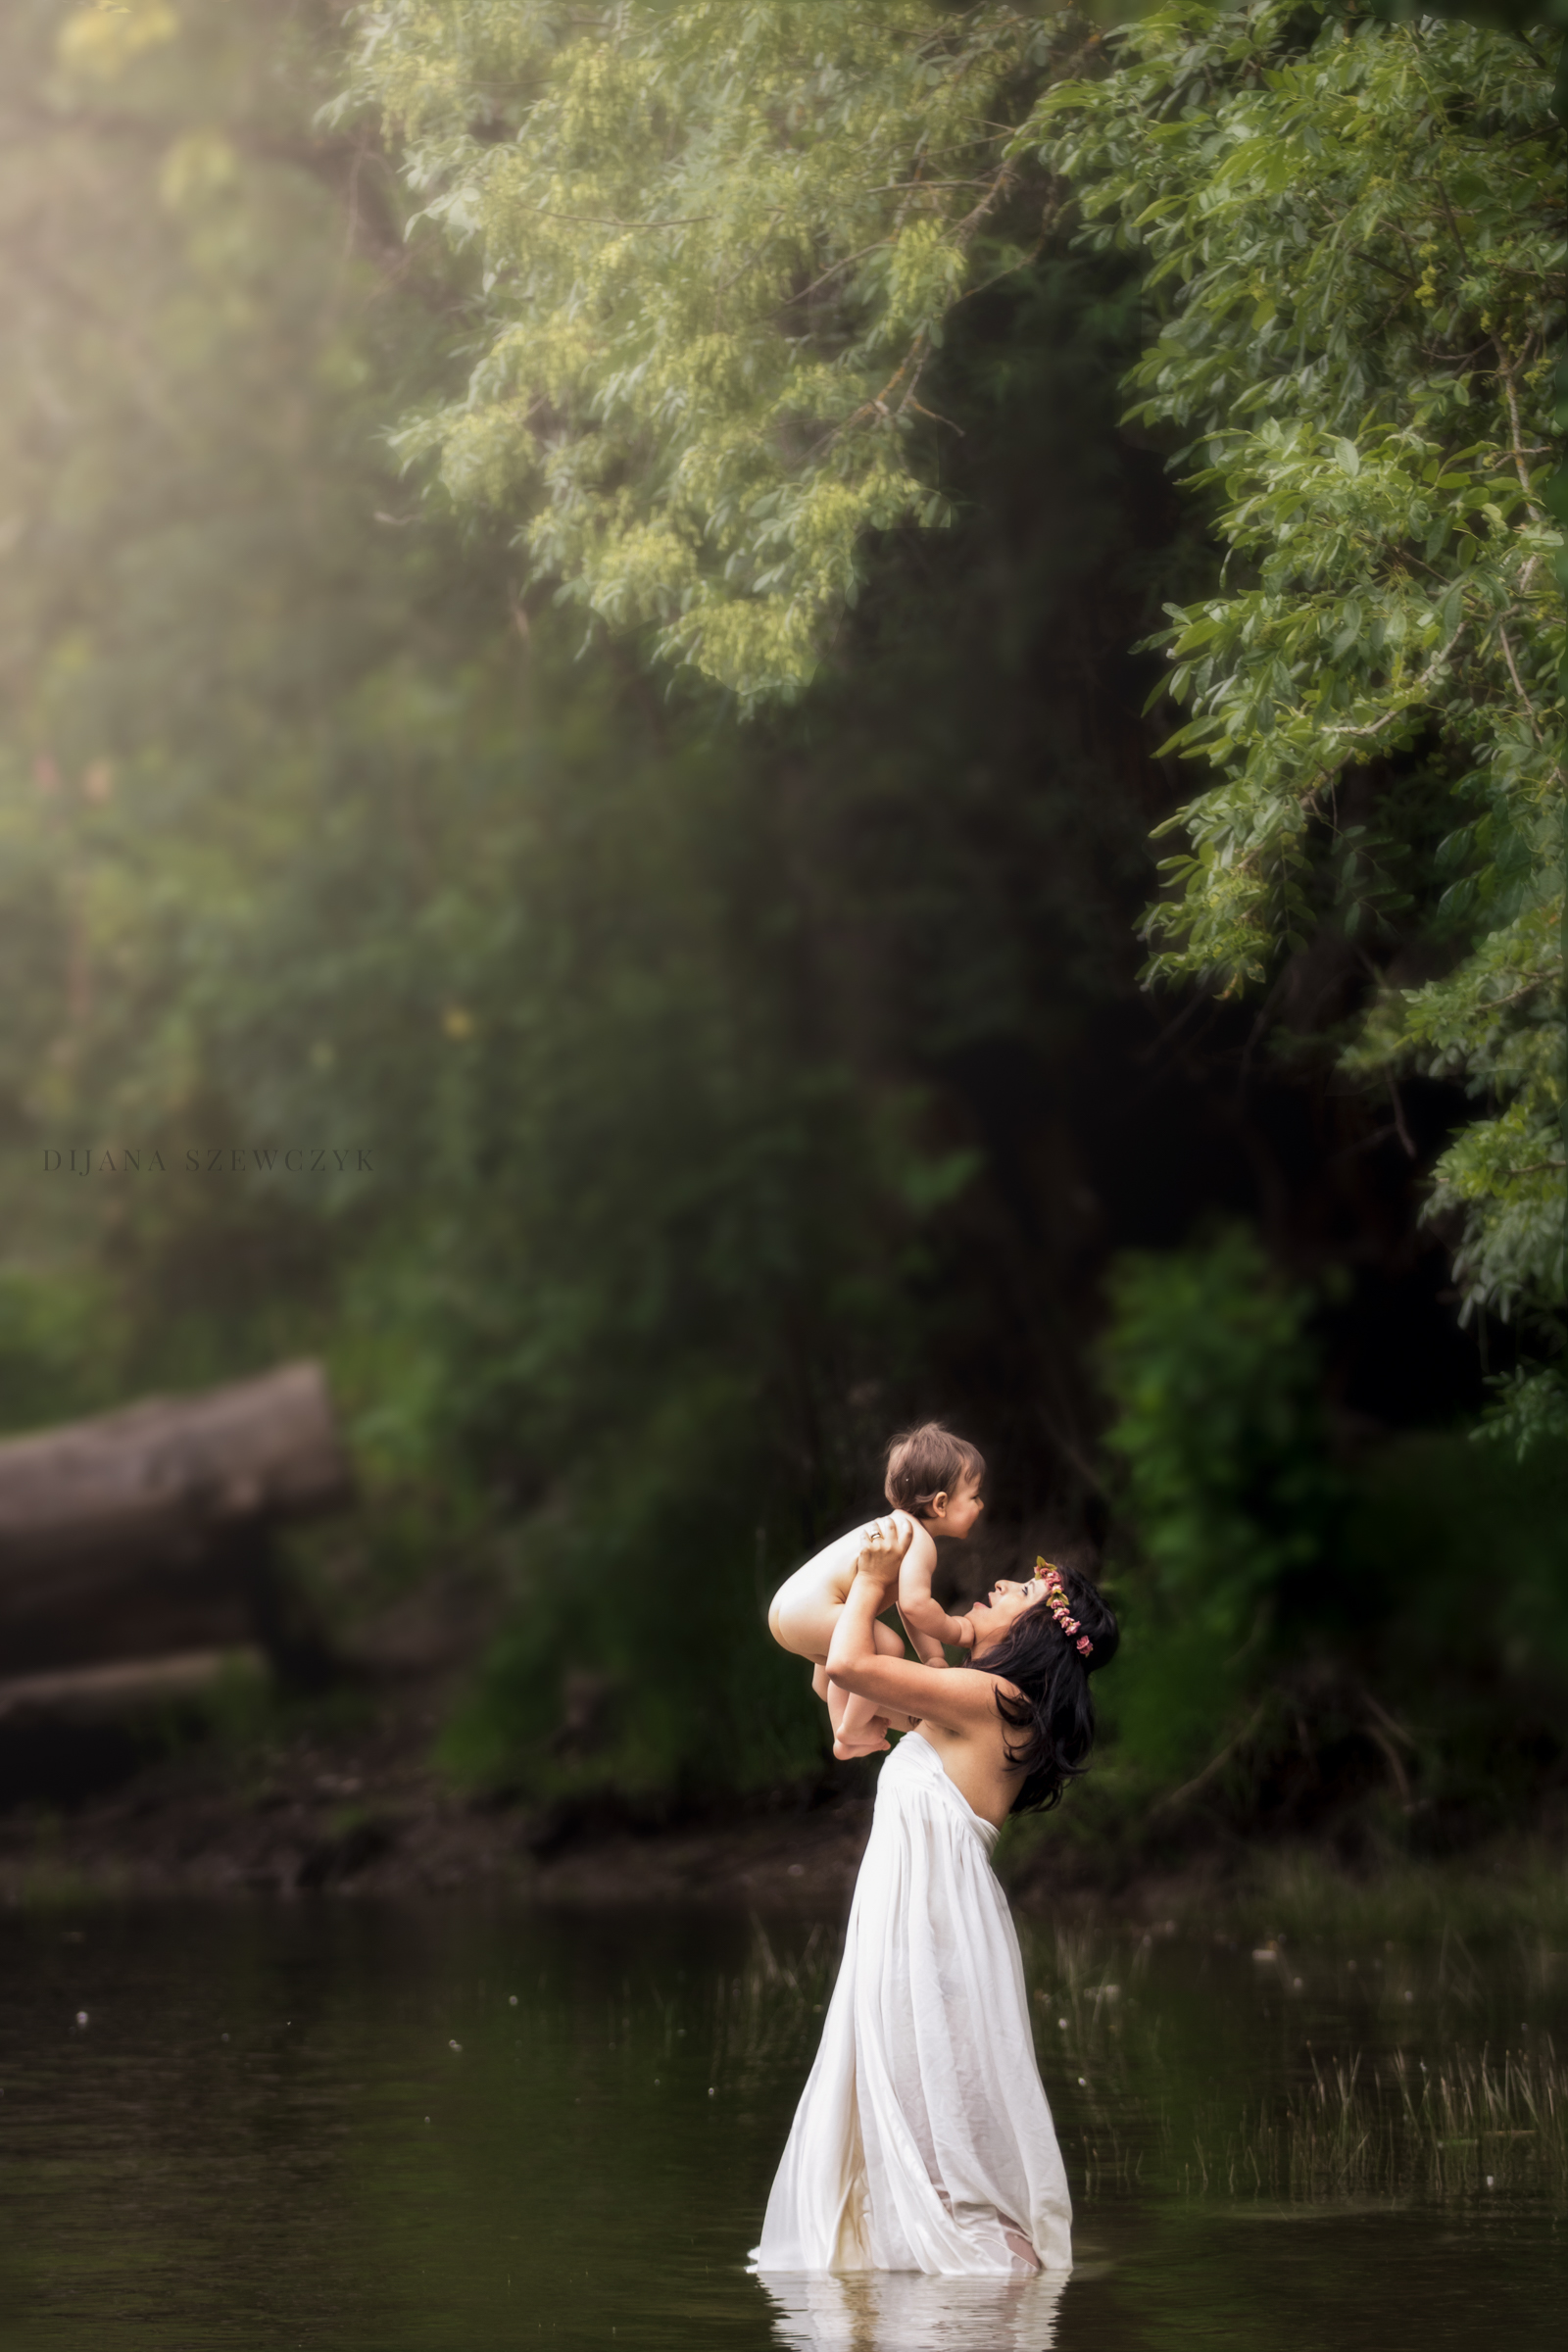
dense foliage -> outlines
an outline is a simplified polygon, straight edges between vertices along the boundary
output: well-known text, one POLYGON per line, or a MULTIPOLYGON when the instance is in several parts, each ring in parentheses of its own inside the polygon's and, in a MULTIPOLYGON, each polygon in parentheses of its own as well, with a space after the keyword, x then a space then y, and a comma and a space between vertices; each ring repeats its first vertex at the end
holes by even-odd
MULTIPOLYGON (((1083 27, 1004 8, 439 9, 370 17, 366 82, 403 74, 429 170, 411 198, 343 87, 341 12, 283 0, 80 8, 34 0, 0 24, 0 291, 15 360, 0 387, 1 1183, 0 1419, 7 1428, 320 1348, 365 1469, 366 1510, 314 1563, 347 1612, 411 1582, 476 1590, 502 1634, 447 1739, 465 1770, 541 1789, 770 1785, 818 1765, 821 1724, 801 1670, 762 1638, 760 1601, 809 1543, 875 1496, 877 1442, 908 1415, 946 1409, 989 1451, 991 1517, 974 1579, 1047 1544, 1091 1554, 1114 1505, 1131 1630, 1116 1713, 1140 1782, 1193 1772, 1295 1649, 1348 1642, 1326 1390, 1349 1426, 1450 1418, 1475 1403, 1474 1368, 1411 1207, 1461 1100, 1439 1080, 1399 1081, 1396 1120, 1348 1095, 1324 1054, 1270 1058, 1218 991, 1168 1017, 1138 989, 1137 920, 1157 886, 1148 836, 1178 797, 1142 717, 1163 605, 1221 611, 1212 495, 1172 489, 1170 425, 1117 429, 1118 392, 1141 348, 1140 250, 1084 219, 1028 121, 1049 77, 1073 72, 1084 155, 1109 51, 1083 27), (597 341, 518 337, 517 284, 479 217, 452 241, 463 172, 527 192, 532 91, 547 165, 624 192, 655 152, 736 213, 603 269, 625 372, 603 414, 597 341), (528 42, 529 90, 470 89, 459 72, 471 30, 528 42), (505 448, 530 348, 563 371, 514 469, 505 448), (638 601, 624 562, 677 536, 687 602, 638 601), (797 694, 745 725, 696 673, 720 647, 729 684, 797 694), (1118 1432, 1106 1470, 1092 1345, 1109 1298, 1118 1432), (703 380, 685 330, 754 251, 747 309, 714 312, 703 380), (1215 1208, 1262 1237, 1181 1250, 1215 1208), (749 78, 718 76, 716 23, 746 39, 749 78), (726 139, 698 158, 679 130, 709 105, 726 139), (633 646, 583 625, 581 603, 643 628, 633 646), (763 307, 777 269, 805 307, 783 325, 763 307), (911 353, 908 404, 866 405, 911 353), (651 687, 641 655, 660 644, 686 671, 651 687), (326 1146, 326 1172, 302 1181, 281 1154, 326 1146), (797 394, 830 440, 792 439, 797 394)), ((1469 952, 1419 870, 1349 935, 1334 848, 1307 830, 1310 927, 1275 1007, 1309 1029, 1299 977, 1326 957, 1335 1052, 1372 995, 1469 952)), ((1359 778, 1420 868, 1472 771, 1439 731, 1359 778)), ((1474 1661, 1411 1592, 1408 1498, 1395 1485, 1364 1557, 1380 1619, 1465 1690, 1474 1661)), ((1537 1496, 1508 1611, 1554 1628, 1549 1512, 1537 1496)), ((527 249, 565 337, 589 228, 575 220, 527 249)), ((1517 1665, 1496 1645, 1485 1668, 1511 1706, 1517 1665)))
POLYGON ((1561 1773, 1560 1696, 1568 1664, 1568 1577, 1563 1576, 1564 1452, 1542 1444, 1522 1468, 1498 1448, 1478 1451, 1463 1429, 1415 1432, 1349 1454, 1336 1446, 1322 1382, 1323 1299, 1282 1281, 1245 1229, 1227 1229, 1176 1251, 1129 1252, 1113 1265, 1102 1363, 1116 1413, 1105 1434, 1123 1516, 1115 1565, 1127 1639, 1108 1698, 1120 1738, 1102 1774, 1094 1823, 1114 1838, 1134 1802, 1152 1803, 1151 1823, 1179 1838, 1196 1802, 1219 1807, 1236 1826, 1308 1829, 1336 1819, 1348 1852, 1451 1844, 1519 1817, 1543 1776, 1561 1773))
POLYGON ((829 1449, 779 1501, 780 1422, 832 1341, 836 1269, 855 1264, 850 1349, 862 1351, 899 1284, 898 1201, 942 1199, 945 1180, 895 1102, 880 1104, 898 1166, 842 1149, 857 1117, 840 1070, 791 1051, 791 954, 766 885, 766 809, 736 806, 730 770, 699 723, 677 741, 631 683, 523 643, 506 551, 417 520, 380 436, 440 367, 457 292, 407 266, 373 157, 309 128, 330 56, 331 14, 218 6, 119 19, 43 9, 9 22, 6 295, 22 365, 8 374, 0 467, 14 547, 3 584, 10 710, 4 783, 9 1419, 12 1425, 317 1347, 326 1351, 368 1479, 379 1578, 451 1569, 503 1508, 542 1515, 528 1622, 547 1725, 560 1701, 559 1626, 545 1587, 578 1504, 591 1505, 599 1574, 567 1580, 579 1653, 612 1673, 628 1641, 660 1661, 621 1729, 622 1776, 771 1776, 815 1754, 808 1697, 766 1645, 748 1642, 760 1529, 842 1474, 829 1449), (625 1602, 590 1623, 611 1517, 631 1534, 615 1558, 625 1602), (670 1559, 681 1559, 684 1639, 665 1625, 670 1559), (742 1681, 715 1690, 714 1656, 734 1653, 742 1681), (859 1248, 879 1199, 889 1246, 859 1248))
MULTIPOLYGON (((1392 1097, 1408 1069, 1456 1079, 1478 1106, 1438 1165, 1429 1209, 1451 1238, 1464 1309, 1523 1318, 1548 1356, 1561 1346, 1565 1229, 1561 699, 1555 665, 1559 531, 1545 510, 1553 323, 1561 304, 1563 145, 1550 31, 1377 19, 1281 0, 1162 10, 1111 34, 996 1, 961 9, 859 0, 831 12, 770 0, 580 7, 394 4, 369 10, 357 85, 407 142, 407 176, 428 214, 484 257, 484 347, 465 394, 409 430, 409 449, 439 449, 448 488, 514 514, 537 566, 612 622, 652 622, 657 648, 754 698, 797 690, 863 569, 866 531, 948 518, 940 431, 918 433, 930 365, 956 305, 1054 239, 1142 254, 1154 339, 1131 375, 1135 418, 1160 434, 1210 512, 1228 562, 1208 597, 1175 608, 1170 694, 1193 712, 1169 742, 1212 778, 1170 822, 1190 838, 1150 919, 1155 978, 1273 988, 1268 1009, 1292 1026, 1336 1034, 1341 1070, 1392 1097)), ((1568 1411, 1555 1371, 1514 1387, 1506 1425, 1519 1437, 1568 1411)))
POLYGON ((1102 1371, 1115 1410, 1104 1440, 1118 1469, 1122 1520, 1137 1533, 1137 1556, 1119 1561, 1131 1639, 1111 1705, 1136 1769, 1152 1779, 1179 1779, 1212 1749, 1219 1728, 1278 1671, 1284 1600, 1294 1582, 1321 1567, 1341 1534, 1340 1484, 1330 1466, 1320 1356, 1309 1330, 1314 1298, 1283 1284, 1247 1229, 1235 1228, 1180 1250, 1125 1253, 1112 1267, 1102 1371))
POLYGON ((408 430, 408 450, 438 449, 448 489, 518 514, 535 564, 613 623, 652 623, 658 650, 751 698, 799 689, 817 664, 823 632, 863 575, 865 532, 946 514, 944 495, 908 460, 933 351, 1015 174, 996 136, 1017 76, 1047 55, 1048 37, 1027 12, 1012 6, 934 14, 926 0, 858 0, 826 11, 811 0, 677 0, 677 5, 577 6, 573 0, 399 0, 368 12, 354 97, 374 105, 406 145, 408 179, 426 215, 483 258, 484 344, 465 394, 408 430))
POLYGON ((649 693, 633 663, 592 655, 522 585, 508 547, 406 492, 383 434, 447 376, 466 291, 436 240, 405 248, 395 187, 368 146, 311 122, 333 70, 332 13, 214 4, 169 15, 16 11, 6 22, 6 300, 22 363, 7 378, 0 467, 15 545, 0 582, 10 716, 2 745, 7 1254, 0 1357, 10 1426, 321 1348, 352 1423, 370 1501, 360 1544, 380 1582, 466 1565, 514 1622, 459 1743, 470 1763, 650 1784, 771 1780, 819 1753, 807 1678, 761 1638, 759 1596, 833 1520, 874 1494, 877 1440, 907 1412, 947 1405, 984 1432, 1010 1521, 1085 1494, 1093 1413, 1078 1378, 1099 1174, 1060 1106, 1103 1056, 1089 1030, 1134 969, 1129 920, 1144 885, 1141 746, 1124 649, 1153 612, 1127 546, 1131 482, 1103 393, 1126 359, 1134 314, 1113 283, 1064 264, 1000 310, 951 385, 976 422, 976 521, 933 609, 930 580, 884 578, 864 669, 775 736, 649 693), (588 1753, 549 1751, 565 1671, 589 1673, 609 1695, 588 1753), (301 1142, 329 1152, 308 1181, 283 1159, 301 1142), (1081 682, 1106 675, 1108 722, 1081 682))
POLYGON ((1321 1367, 1304 1328, 1314 1300, 1280 1284, 1250 1234, 1240 1229, 1188 1250, 1125 1255, 1112 1270, 1110 1319, 1103 1351, 1107 1386, 1117 1409, 1105 1442, 1126 1466, 1128 1508, 1158 1591, 1172 1617, 1188 1619, 1204 1646, 1231 1652, 1256 1638, 1283 1582, 1321 1558, 1332 1510, 1321 1411, 1321 1367))
MULTIPOLYGON (((1090 242, 1142 247, 1158 332, 1132 374, 1137 418, 1179 434, 1196 485, 1213 494, 1228 562, 1221 593, 1173 612, 1171 696, 1194 710, 1169 743, 1215 777, 1169 824, 1191 839, 1151 920, 1155 974, 1260 984, 1333 933, 1352 944, 1375 987, 1367 1012, 1352 1022, 1341 1066, 1392 1086, 1410 1067, 1460 1075, 1479 1109, 1439 1161, 1430 1212, 1451 1222, 1465 1305, 1530 1315, 1551 1338, 1565 1292, 1564 770, 1556 527, 1546 511, 1554 332, 1561 327, 1564 143, 1547 57, 1532 41, 1466 26, 1326 24, 1306 43, 1294 8, 1157 12, 1116 43, 1114 72, 1053 91, 1037 113, 1051 158, 1078 186, 1090 242)), ((1515 1416, 1540 1416, 1541 1384, 1515 1416)))

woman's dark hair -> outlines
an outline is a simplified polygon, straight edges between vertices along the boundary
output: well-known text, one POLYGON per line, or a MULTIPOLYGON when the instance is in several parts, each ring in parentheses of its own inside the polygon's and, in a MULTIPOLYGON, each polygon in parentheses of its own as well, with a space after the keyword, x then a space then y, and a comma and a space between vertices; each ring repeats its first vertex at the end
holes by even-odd
POLYGON ((1120 1640, 1116 1620, 1097 1587, 1075 1570, 1059 1569, 1061 1580, 1077 1633, 1069 1638, 1045 1598, 1018 1615, 1003 1639, 970 1663, 1013 1685, 1020 1696, 996 1695, 1003 1722, 1025 1736, 1018 1746, 1005 1746, 1008 1762, 1025 1776, 1008 1810, 1014 1814, 1056 1806, 1068 1780, 1083 1773, 1095 1735, 1095 1715, 1088 1676, 1112 1660, 1120 1640), (1086 1637, 1093 1646, 1086 1655, 1076 1645, 1086 1637))

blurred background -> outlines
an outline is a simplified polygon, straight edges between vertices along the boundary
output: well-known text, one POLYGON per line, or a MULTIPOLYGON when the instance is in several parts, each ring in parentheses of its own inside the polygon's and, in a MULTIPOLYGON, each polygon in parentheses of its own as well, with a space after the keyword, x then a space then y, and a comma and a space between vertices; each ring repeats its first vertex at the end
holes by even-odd
MULTIPOLYGON (((1218 559, 1151 438, 1115 422, 1140 329, 1136 284, 1114 260, 1051 258, 963 306, 931 404, 963 427, 945 459, 957 525, 883 542, 829 669, 792 710, 749 720, 529 590, 505 529, 452 514, 392 458, 391 428, 463 379, 473 285, 433 232, 405 237, 406 198, 368 127, 322 120, 342 77, 342 11, 321 0, 193 0, 106 12, 13 0, 0 19, 0 1426, 10 1438, 315 1358, 324 1367, 355 1498, 271 1536, 260 1678, 218 1673, 193 1713, 163 1690, 134 1757, 256 1756, 286 1738, 384 1740, 448 1790, 543 1818, 667 1821, 746 1801, 828 1806, 842 1788, 804 1668, 766 1641, 766 1597, 805 1553, 876 1502, 887 1437, 940 1414, 986 1451, 984 1531, 943 1569, 956 1602, 1046 1550, 1110 1581, 1127 1639, 1102 1695, 1108 1740, 1070 1835, 1086 1872, 1260 1835, 1317 1838, 1352 1864, 1549 1829, 1563 1804, 1568 1651, 1568 1459, 1472 1442, 1508 1331, 1459 1317, 1443 1231, 1420 1221, 1425 1177, 1465 1103, 1433 1080, 1356 1093, 1311 1040, 1275 1052, 1252 1004, 1140 990, 1138 921, 1156 886, 1151 830, 1183 797, 1147 705, 1161 607, 1209 580, 1218 559)), ((0 1798, 36 1809, 84 1793, 72 1743, 6 1749, 0 1798)), ((69 1676, 91 1641, 0 1661, 69 1676)), ((1298 992, 1344 1020, 1344 974, 1298 992)), ((151 1621, 117 1655, 169 1651, 151 1621)))

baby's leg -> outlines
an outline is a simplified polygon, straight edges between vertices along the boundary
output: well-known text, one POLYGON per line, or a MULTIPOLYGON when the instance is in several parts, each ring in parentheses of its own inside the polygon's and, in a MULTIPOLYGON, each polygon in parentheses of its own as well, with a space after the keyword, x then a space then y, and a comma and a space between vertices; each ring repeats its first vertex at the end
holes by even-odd
MULTIPOLYGON (((887 1752, 888 1717, 873 1700, 843 1691, 830 1683, 828 1704, 835 1734, 834 1754, 840 1761, 861 1754, 887 1752)), ((876 1622, 872 1630, 879 1654, 902 1657, 905 1653, 901 1637, 890 1628, 876 1622)))
POLYGON ((830 1723, 834 1733, 833 1753, 839 1761, 868 1753, 886 1752, 888 1718, 878 1710, 874 1702, 860 1698, 829 1682, 827 1696, 830 1723))
POLYGON ((830 1696, 825 1661, 842 1604, 833 1601, 818 1591, 808 1592, 803 1597, 793 1591, 794 1579, 775 1596, 768 1615, 769 1631, 783 1648, 812 1663, 811 1687, 815 1695, 826 1702, 830 1696))
MULTIPOLYGON (((889 1745, 887 1738, 888 1718, 877 1710, 874 1702, 849 1693, 840 1693, 841 1710, 834 1728, 833 1753, 837 1760, 846 1760, 865 1754, 886 1752, 889 1745)), ((830 1719, 835 1711, 831 1696, 829 1702, 830 1719)))

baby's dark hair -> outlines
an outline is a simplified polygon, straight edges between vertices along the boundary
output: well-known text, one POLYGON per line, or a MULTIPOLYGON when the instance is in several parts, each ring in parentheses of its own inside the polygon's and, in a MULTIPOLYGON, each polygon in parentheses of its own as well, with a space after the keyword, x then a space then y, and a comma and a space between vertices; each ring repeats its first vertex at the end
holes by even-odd
POLYGON ((1003 1639, 970 1664, 1016 1686, 1018 1698, 997 1693, 998 1710, 1005 1724, 1024 1735, 1019 1745, 1005 1747, 1009 1763, 1023 1769, 1023 1780, 1009 1808, 1011 1814, 1051 1808, 1059 1803, 1066 1782, 1084 1771, 1095 1735, 1095 1714, 1088 1677, 1111 1661, 1120 1642, 1116 1619, 1096 1586, 1077 1570, 1057 1569, 1077 1633, 1069 1637, 1046 1598, 1019 1614, 1003 1639), (1086 1638, 1092 1645, 1086 1654, 1077 1645, 1086 1638))
POLYGON ((925 1516, 938 1493, 953 1494, 966 1476, 984 1476, 985 1459, 977 1448, 937 1422, 928 1422, 893 1440, 889 1447, 884 1490, 888 1502, 917 1518, 925 1516))

